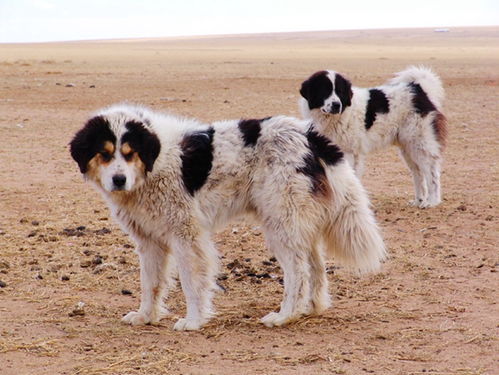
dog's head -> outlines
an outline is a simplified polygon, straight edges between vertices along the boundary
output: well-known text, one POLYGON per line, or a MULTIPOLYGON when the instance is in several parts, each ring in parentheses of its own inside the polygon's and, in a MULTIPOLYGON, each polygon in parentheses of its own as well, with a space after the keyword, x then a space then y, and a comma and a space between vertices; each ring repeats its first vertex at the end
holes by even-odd
POLYGON ((347 107, 351 105, 351 100, 353 95, 352 88, 350 81, 345 78, 340 74, 333 71, 320 71, 315 73, 302 83, 300 91, 301 96, 307 101, 309 110, 319 109, 323 114, 341 114, 347 107))
POLYGON ((91 118, 76 134, 70 143, 70 151, 73 158, 78 164, 81 173, 99 187, 108 192, 130 191, 141 185, 145 180, 147 173, 151 171, 160 151, 160 142, 157 136, 138 118, 130 117, 121 113, 110 112, 91 118))

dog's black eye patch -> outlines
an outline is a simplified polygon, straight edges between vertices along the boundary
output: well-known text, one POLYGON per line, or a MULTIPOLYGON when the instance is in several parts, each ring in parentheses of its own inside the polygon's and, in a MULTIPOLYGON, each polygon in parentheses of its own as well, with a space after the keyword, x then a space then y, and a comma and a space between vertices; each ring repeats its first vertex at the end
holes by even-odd
POLYGON ((160 142, 157 136, 146 128, 141 122, 135 121, 130 121, 125 124, 126 129, 128 130, 123 136, 121 140, 122 144, 128 143, 132 150, 138 153, 139 157, 145 165, 145 171, 148 172, 152 171, 154 163, 160 152, 161 148, 160 142))
POLYGON ((103 116, 96 116, 88 121, 83 128, 76 133, 70 144, 70 152, 72 157, 78 164, 81 173, 87 173, 88 163, 97 153, 102 151, 106 142, 109 142, 114 145, 116 144, 116 137, 110 128, 108 121, 103 116))
POLYGON ((244 144, 246 147, 251 146, 255 146, 260 135, 261 127, 262 122, 269 119, 271 117, 267 117, 262 119, 243 119, 239 121, 238 126, 243 138, 244 144))
POLYGON ((389 102, 384 92, 378 89, 370 89, 369 92, 369 98, 366 109, 365 120, 365 125, 366 129, 370 129, 376 119, 376 113, 389 113, 389 102))
POLYGON ((126 154, 123 154, 124 159, 127 161, 131 161, 133 157, 134 153, 135 152, 130 152, 126 154))
POLYGON ((109 152, 105 151, 101 151, 100 154, 103 161, 107 163, 107 162, 111 161, 112 157, 112 156, 109 152))
POLYGON ((213 138, 215 130, 211 127, 206 130, 187 134, 183 139, 180 145, 182 152, 181 158, 182 162, 181 169, 183 181, 186 188, 190 195, 192 195, 203 186, 207 179, 212 168, 213 154, 213 138))
POLYGON ((436 110, 435 106, 428 97, 426 93, 420 85, 416 83, 412 82, 409 86, 413 94, 412 101, 414 107, 417 113, 421 114, 424 117, 429 113, 436 110))
POLYGON ((329 78, 327 71, 320 71, 315 73, 309 78, 303 82, 300 90, 300 94, 306 99, 308 103, 309 109, 313 109, 322 107, 324 105, 324 101, 332 94, 333 90, 333 84, 329 78))
POLYGON ((342 104, 342 112, 349 106, 351 105, 351 101, 353 94, 350 81, 345 78, 336 72, 335 76, 334 89, 337 95, 340 99, 342 104))

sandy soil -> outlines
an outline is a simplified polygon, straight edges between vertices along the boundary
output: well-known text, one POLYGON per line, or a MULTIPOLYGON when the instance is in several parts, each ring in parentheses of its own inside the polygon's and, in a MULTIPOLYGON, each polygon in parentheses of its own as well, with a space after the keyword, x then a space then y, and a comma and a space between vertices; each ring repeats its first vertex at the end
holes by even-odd
POLYGON ((427 30, 355 31, 243 36, 15 45, 0 45, 0 373, 5 374, 370 374, 498 374, 498 231, 498 130, 499 28, 460 28, 443 34, 427 30), (303 319, 285 328, 268 329, 259 324, 259 318, 277 307, 282 295, 281 272, 266 251, 257 225, 235 223, 215 237, 222 256, 220 283, 227 291, 216 296, 218 315, 202 332, 172 332, 173 321, 184 313, 185 305, 179 288, 172 291, 169 302, 173 315, 157 326, 131 327, 120 323, 121 315, 138 307, 140 294, 138 264, 130 241, 109 218, 108 212, 99 195, 83 182, 75 163, 70 159, 67 143, 93 110, 114 102, 128 100, 206 120, 288 114, 297 116, 298 85, 312 72, 328 67, 345 73, 358 87, 379 84, 409 64, 431 65, 442 77, 448 94, 445 109, 451 129, 443 171, 444 201, 439 207, 420 211, 407 205, 412 196, 411 180, 395 149, 370 156, 363 181, 368 189, 391 256, 380 274, 358 278, 331 264, 329 270, 330 289, 335 305, 322 316, 303 319))

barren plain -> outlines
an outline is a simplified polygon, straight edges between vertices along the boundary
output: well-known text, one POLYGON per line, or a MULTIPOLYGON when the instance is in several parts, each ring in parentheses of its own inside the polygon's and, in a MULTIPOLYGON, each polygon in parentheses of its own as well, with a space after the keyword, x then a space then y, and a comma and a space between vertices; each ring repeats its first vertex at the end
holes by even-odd
POLYGON ((486 375, 499 374, 498 236, 499 82, 499 27, 481 28, 453 28, 442 34, 429 29, 295 33, 212 37, 0 45, 0 331, 0 373, 4 375, 45 374, 381 374, 486 375), (109 218, 109 213, 97 192, 85 184, 68 152, 68 141, 95 109, 120 101, 135 102, 207 121, 236 118, 258 118, 278 114, 298 116, 299 84, 314 71, 328 68, 342 72, 357 86, 377 86, 411 63, 432 67, 442 78, 447 95, 444 109, 449 121, 449 136, 443 168, 443 204, 425 211, 407 205, 413 193, 410 175, 394 148, 369 156, 363 181, 368 190, 390 254, 380 274, 358 277, 331 263, 327 266, 333 305, 323 316, 304 318, 284 328, 267 329, 258 319, 278 306, 282 294, 281 271, 264 246, 257 224, 237 222, 215 237, 222 259, 219 282, 226 290, 216 296, 217 317, 200 332, 173 332, 173 323, 185 310, 183 295, 178 287, 171 292, 168 303, 173 315, 156 326, 132 327, 120 323, 120 317, 140 304, 139 268, 132 243, 109 218))

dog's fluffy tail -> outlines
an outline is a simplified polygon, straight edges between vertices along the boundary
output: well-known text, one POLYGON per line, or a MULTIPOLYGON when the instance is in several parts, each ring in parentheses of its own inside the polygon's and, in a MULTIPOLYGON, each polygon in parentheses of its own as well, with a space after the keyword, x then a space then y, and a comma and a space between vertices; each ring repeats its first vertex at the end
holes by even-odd
POLYGON ((444 98, 444 91, 442 83, 438 75, 429 68, 422 66, 411 66, 406 69, 395 74, 395 77, 390 80, 390 84, 397 84, 402 82, 407 83, 413 82, 419 84, 425 92, 431 101, 440 112, 444 98))
POLYGON ((333 201, 334 207, 332 216, 326 227, 326 248, 327 254, 344 265, 360 273, 373 272, 379 269, 382 261, 386 258, 386 252, 383 240, 371 209, 367 194, 350 166, 346 162, 337 166, 332 174, 341 173, 343 178, 336 178, 333 174, 330 179, 334 193, 333 201))

